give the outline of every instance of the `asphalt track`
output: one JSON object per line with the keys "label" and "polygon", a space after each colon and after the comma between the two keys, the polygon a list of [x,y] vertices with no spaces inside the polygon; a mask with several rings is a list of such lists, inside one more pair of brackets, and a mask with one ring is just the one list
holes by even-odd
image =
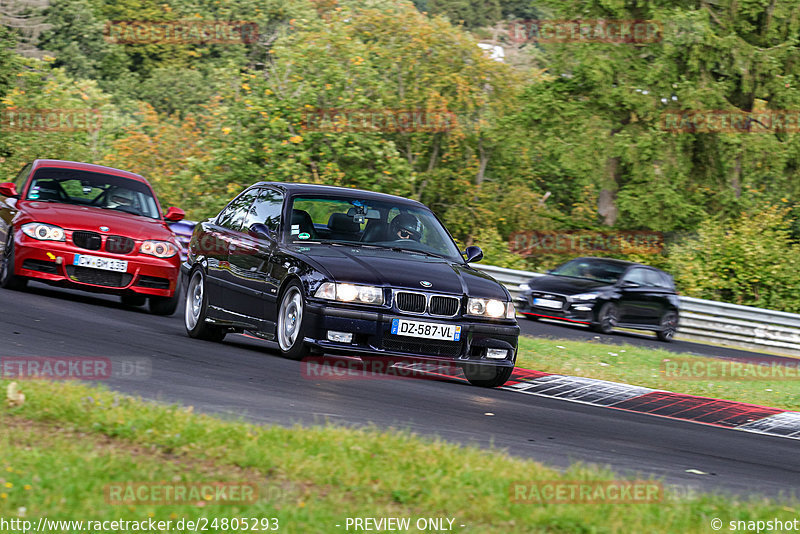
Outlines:
{"label": "asphalt track", "polygon": [[[303,377],[300,363],[282,359],[265,342],[233,335],[220,344],[189,339],[184,332],[181,310],[171,318],[152,316],[143,309],[126,309],[114,298],[32,284],[26,292],[0,290],[0,356],[100,356],[115,362],[146,358],[153,371],[145,378],[111,379],[104,382],[112,389],[156,400],[194,406],[196,410],[248,419],[257,423],[286,425],[324,423],[402,428],[427,436],[438,436],[453,442],[505,449],[512,454],[563,468],[577,461],[609,466],[622,475],[659,476],[679,492],[714,491],[775,496],[794,494],[800,469],[797,441],[592,406],[507,391],[482,389],[451,381],[408,379],[314,380]],[[696,352],[703,349],[712,356],[721,349],[680,342],[666,345],[641,335],[610,336],[613,343],[652,343],[657,347]],[[541,328],[554,337],[595,336],[579,329],[521,321],[525,332]]]}

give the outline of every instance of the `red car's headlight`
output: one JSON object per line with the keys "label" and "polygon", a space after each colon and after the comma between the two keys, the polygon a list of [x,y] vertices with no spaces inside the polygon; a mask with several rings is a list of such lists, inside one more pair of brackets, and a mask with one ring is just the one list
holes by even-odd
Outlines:
{"label": "red car's headlight", "polygon": [[143,242],[140,248],[141,253],[155,256],[161,258],[168,258],[174,256],[178,251],[176,246],[169,242],[163,241],[148,240]]}
{"label": "red car's headlight", "polygon": [[25,235],[38,240],[65,241],[65,233],[63,229],[57,226],[44,223],[33,222],[31,223],[27,223],[21,226],[21,229]]}

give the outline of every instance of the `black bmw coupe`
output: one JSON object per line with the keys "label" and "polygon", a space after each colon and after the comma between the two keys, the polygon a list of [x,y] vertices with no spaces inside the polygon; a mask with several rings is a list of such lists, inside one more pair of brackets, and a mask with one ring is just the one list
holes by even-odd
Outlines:
{"label": "black bmw coupe", "polygon": [[401,197],[353,189],[306,184],[260,182],[244,190],[215,217],[195,226],[182,269],[187,281],[185,327],[191,337],[220,341],[230,332],[245,332],[276,342],[283,356],[299,360],[312,353],[340,354],[390,362],[416,361],[458,365],[472,384],[487,387],[501,386],[508,380],[515,364],[519,331],[512,299],[506,288],[489,276],[468,265],[483,258],[480,248],[472,246],[462,253],[437,217],[424,204]]}

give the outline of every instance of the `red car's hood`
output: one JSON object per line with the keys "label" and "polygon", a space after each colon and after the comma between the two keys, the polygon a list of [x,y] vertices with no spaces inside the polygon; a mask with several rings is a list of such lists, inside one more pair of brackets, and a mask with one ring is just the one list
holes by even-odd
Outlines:
{"label": "red car's hood", "polygon": [[112,210],[92,207],[64,204],[49,202],[26,201],[18,203],[17,208],[21,213],[23,222],[33,221],[53,224],[68,230],[85,230],[99,232],[100,225],[108,228],[107,234],[112,235],[122,235],[136,239],[166,239],[173,237],[173,233],[167,228],[163,221]]}

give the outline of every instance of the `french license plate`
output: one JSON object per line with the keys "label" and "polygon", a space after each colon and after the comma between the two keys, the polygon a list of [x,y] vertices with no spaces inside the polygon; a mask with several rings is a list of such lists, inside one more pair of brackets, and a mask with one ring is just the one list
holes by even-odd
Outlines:
{"label": "french license plate", "polygon": [[127,272],[128,266],[128,262],[124,260],[119,260],[94,256],[89,255],[75,254],[73,265],[78,266],[87,267],[97,269],[118,272]]}
{"label": "french license plate", "polygon": [[556,300],[540,298],[534,298],[533,303],[534,307],[535,306],[543,307],[553,309],[562,309],[562,304],[560,301]]}
{"label": "french license plate", "polygon": [[462,327],[450,324],[442,324],[414,321],[396,318],[392,320],[391,333],[397,335],[438,340],[456,341],[460,341]]}

